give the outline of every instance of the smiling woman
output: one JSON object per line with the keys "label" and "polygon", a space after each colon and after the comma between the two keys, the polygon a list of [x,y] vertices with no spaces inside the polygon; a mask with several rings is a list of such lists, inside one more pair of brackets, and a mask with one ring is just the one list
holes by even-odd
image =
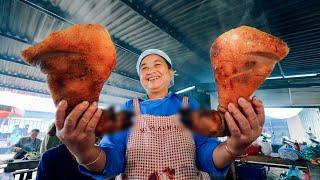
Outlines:
{"label": "smiling woman", "polygon": [[[154,97],[148,97],[152,99],[160,98],[167,94],[168,92],[168,88],[170,85],[171,80],[173,77],[173,71],[170,64],[169,64],[167,60],[160,56],[155,54],[151,54],[143,58],[143,60],[141,63],[139,70],[140,77],[140,81],[145,90],[146,90],[147,94],[152,96]],[[162,91],[166,86],[166,91]]]}
{"label": "smiling woman", "polygon": [[[51,123],[56,124],[52,128],[63,142],[64,146],[45,153],[39,167],[38,180],[61,179],[82,179],[75,176],[84,174],[95,179],[103,179],[117,177],[117,179],[209,179],[208,175],[220,178],[233,179],[225,176],[229,166],[238,156],[242,156],[253,141],[265,131],[273,135],[273,143],[282,144],[282,135],[298,140],[302,137],[309,141],[304,131],[310,127],[315,136],[320,137],[319,107],[320,103],[320,39],[319,0],[270,1],[238,0],[219,1],[193,0],[138,0],[84,0],[80,1],[64,0],[0,0],[0,89],[24,94],[0,93],[0,103],[25,110],[24,116],[16,117],[15,113],[0,119],[0,153],[5,151],[33,128],[41,129],[38,137],[42,138]],[[266,109],[266,117],[264,107],[304,107],[301,111]],[[99,145],[95,144],[96,137],[102,138]],[[226,136],[224,141],[218,140],[219,136]],[[175,70],[180,76],[175,78]],[[260,179],[256,176],[248,179]],[[239,173],[235,178],[242,178]]]}
{"label": "smiling woman", "polygon": [[150,49],[145,51],[139,56],[136,67],[141,83],[147,94],[147,99],[138,98],[130,100],[122,106],[122,110],[134,112],[135,116],[132,127],[123,131],[105,135],[98,147],[94,145],[93,130],[97,126],[97,121],[100,117],[96,115],[94,106],[87,103],[78,104],[66,117],[67,103],[60,103],[57,108],[56,117],[57,133],[60,138],[76,158],[80,166],[80,172],[95,178],[109,178],[119,175],[124,179],[201,179],[209,179],[209,175],[222,177],[233,159],[244,152],[248,145],[260,135],[264,118],[263,105],[259,99],[254,98],[249,102],[243,98],[239,98],[239,106],[245,114],[241,113],[239,109],[233,105],[229,106],[230,113],[228,119],[229,129],[236,126],[235,120],[244,122],[240,125],[241,131],[232,133],[227,143],[221,143],[215,138],[205,137],[190,131],[182,124],[179,113],[184,106],[198,112],[200,104],[191,97],[181,96],[168,90],[173,83],[173,74],[172,63],[168,55],[161,50]]}

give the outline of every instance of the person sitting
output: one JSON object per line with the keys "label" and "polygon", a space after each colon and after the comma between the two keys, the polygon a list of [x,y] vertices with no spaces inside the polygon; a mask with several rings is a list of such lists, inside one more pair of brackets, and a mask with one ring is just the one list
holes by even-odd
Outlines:
{"label": "person sitting", "polygon": [[37,137],[40,131],[38,130],[40,129],[33,129],[31,132],[29,137],[21,137],[17,143],[13,145],[13,151],[17,153],[14,155],[14,159],[22,159],[27,152],[40,152],[40,146],[42,141],[39,139]]}

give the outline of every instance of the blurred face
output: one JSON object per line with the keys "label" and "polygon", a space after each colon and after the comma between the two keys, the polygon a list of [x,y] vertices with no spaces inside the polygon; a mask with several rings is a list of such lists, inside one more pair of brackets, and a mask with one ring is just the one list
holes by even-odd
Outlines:
{"label": "blurred face", "polygon": [[32,139],[36,139],[38,135],[38,132],[32,131],[30,136],[31,138]]}
{"label": "blurred face", "polygon": [[166,62],[161,56],[157,55],[147,55],[142,61],[140,65],[140,81],[142,85],[149,95],[149,93],[150,93],[162,91],[167,91],[169,87],[170,81],[173,74],[173,70],[169,68]]}

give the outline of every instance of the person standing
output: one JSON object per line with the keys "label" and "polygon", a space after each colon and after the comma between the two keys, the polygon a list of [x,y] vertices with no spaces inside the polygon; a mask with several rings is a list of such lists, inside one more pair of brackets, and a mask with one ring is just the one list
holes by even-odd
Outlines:
{"label": "person standing", "polygon": [[94,146],[94,131],[101,115],[101,109],[98,109],[96,102],[91,105],[85,101],[76,106],[70,114],[66,116],[67,101],[62,100],[56,109],[56,120],[57,134],[75,157],[80,165],[81,172],[96,179],[110,178],[118,175],[123,179],[209,179],[209,174],[212,176],[223,177],[230,163],[239,155],[243,154],[246,149],[261,133],[265,118],[262,102],[255,97],[250,102],[240,97],[238,109],[234,104],[230,103],[225,118],[231,134],[227,141],[222,143],[215,138],[204,137],[190,132],[184,128],[180,121],[178,113],[182,107],[188,106],[194,110],[199,110],[199,103],[190,97],[183,97],[169,91],[169,87],[174,84],[174,73],[171,60],[167,54],[157,49],[150,49],[145,51],[139,56],[136,67],[141,84],[146,91],[148,99],[134,99],[129,101],[123,106],[123,110],[132,110],[135,114],[134,126],[127,130],[106,135],[102,140],[99,146]]}

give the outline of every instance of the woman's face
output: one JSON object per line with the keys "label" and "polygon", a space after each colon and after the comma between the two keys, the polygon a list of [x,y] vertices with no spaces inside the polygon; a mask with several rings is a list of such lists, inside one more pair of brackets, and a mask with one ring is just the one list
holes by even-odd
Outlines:
{"label": "woman's face", "polygon": [[148,93],[157,92],[165,90],[166,90],[166,92],[169,87],[170,81],[173,74],[173,70],[169,68],[166,62],[161,56],[157,55],[147,55],[149,56],[144,57],[140,65],[140,81],[142,85],[147,92]]}

